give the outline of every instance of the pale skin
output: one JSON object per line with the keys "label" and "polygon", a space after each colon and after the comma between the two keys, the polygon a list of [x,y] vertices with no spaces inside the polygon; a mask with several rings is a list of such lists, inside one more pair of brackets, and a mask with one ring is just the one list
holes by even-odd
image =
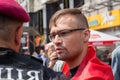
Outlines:
{"label": "pale skin", "polygon": [[[88,42],[90,35],[90,31],[87,29],[80,31],[76,31],[71,33],[67,35],[63,38],[58,38],[60,37],[56,36],[54,41],[53,41],[56,52],[57,55],[52,55],[58,57],[58,59],[65,61],[68,65],[70,69],[71,69],[79,65],[86,54],[88,49]],[[61,16],[57,19],[56,24],[57,24],[56,26],[52,26],[51,29],[50,33],[58,33],[59,31],[73,29],[79,28],[82,26],[79,26],[80,22],[81,21],[78,21],[77,17],[74,16],[69,14],[67,14],[62,16]]]}
{"label": "pale skin", "polygon": [[14,43],[16,46],[16,48],[14,48],[16,52],[19,52],[20,44],[20,42],[23,30],[23,26],[22,25],[17,29],[15,35],[16,33],[15,37],[15,41]]}
{"label": "pale skin", "polygon": [[53,69],[54,66],[57,60],[56,61],[57,56],[56,52],[52,52],[54,53],[50,54],[49,59],[50,57],[50,61],[48,67],[52,69]]}
{"label": "pale skin", "polygon": [[[5,40],[3,40],[2,38],[0,39],[0,47],[6,47],[7,48],[13,49],[15,52],[19,52],[19,48],[20,48],[20,40],[21,40],[22,32],[23,32],[23,26],[22,26],[23,23],[22,22],[10,22],[10,23],[8,23],[7,27],[5,28],[8,29],[9,31],[12,31],[10,33],[9,32],[8,33],[3,30],[4,32],[2,32],[2,30],[0,32],[2,35],[7,35],[6,37],[8,37],[9,38],[10,37],[9,41],[5,41]],[[8,37],[8,36],[10,36]]]}
{"label": "pale skin", "polygon": [[54,58],[57,58],[57,54],[56,53],[53,45],[49,45],[48,48],[48,54],[50,61],[48,67],[52,69],[53,69],[54,66],[56,62],[56,59]]}

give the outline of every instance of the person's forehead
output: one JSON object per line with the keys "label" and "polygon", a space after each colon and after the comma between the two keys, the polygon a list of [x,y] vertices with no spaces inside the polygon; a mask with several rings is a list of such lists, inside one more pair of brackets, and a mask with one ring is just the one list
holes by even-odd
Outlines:
{"label": "person's forehead", "polygon": [[57,19],[55,24],[57,25],[52,25],[51,30],[51,31],[55,31],[54,30],[56,31],[59,30],[70,29],[78,27],[77,19],[73,16],[69,15],[64,15],[66,16],[62,16]]}
{"label": "person's forehead", "polygon": [[59,16],[56,20],[56,25],[58,22],[62,22],[71,21],[75,21],[77,19],[75,15],[67,14]]}

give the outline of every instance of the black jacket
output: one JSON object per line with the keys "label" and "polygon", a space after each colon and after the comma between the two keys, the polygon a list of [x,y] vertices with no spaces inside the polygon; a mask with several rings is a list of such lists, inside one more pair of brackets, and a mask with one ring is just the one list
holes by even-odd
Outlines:
{"label": "black jacket", "polygon": [[61,73],[57,73],[53,71],[52,70],[45,67],[38,61],[33,58],[29,57],[31,56],[26,56],[22,54],[17,53],[12,50],[8,49],[4,49],[0,48],[0,80],[70,80],[68,79]]}

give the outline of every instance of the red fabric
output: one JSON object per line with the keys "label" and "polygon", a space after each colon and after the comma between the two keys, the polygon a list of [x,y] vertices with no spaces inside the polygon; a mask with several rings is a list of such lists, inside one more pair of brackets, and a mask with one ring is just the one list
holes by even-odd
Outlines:
{"label": "red fabric", "polygon": [[110,66],[102,62],[96,58],[96,54],[94,49],[91,47],[89,47],[87,55],[85,56],[82,62],[79,67],[77,72],[76,73],[72,78],[71,80],[114,80],[112,70]]}
{"label": "red fabric", "polygon": [[67,64],[65,63],[62,69],[62,71],[66,76],[67,78],[69,74],[69,68]]}
{"label": "red fabric", "polygon": [[21,4],[17,4],[19,3],[14,0],[0,0],[0,14],[2,14],[9,17],[22,22],[28,22],[30,19],[29,14],[28,16],[27,12],[23,9],[24,8],[19,5]]}
{"label": "red fabric", "polygon": [[115,41],[101,41],[97,42],[99,41],[95,41],[93,42],[89,42],[89,45],[98,46],[105,45],[103,46],[108,45],[113,45]]}

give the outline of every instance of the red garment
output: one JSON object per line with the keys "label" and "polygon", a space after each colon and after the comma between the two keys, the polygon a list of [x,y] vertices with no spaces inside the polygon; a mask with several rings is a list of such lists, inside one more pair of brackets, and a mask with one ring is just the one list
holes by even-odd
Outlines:
{"label": "red garment", "polygon": [[82,61],[82,62],[79,67],[76,73],[72,78],[71,80],[114,80],[112,70],[110,66],[102,62],[96,57],[96,53],[94,49],[90,46],[88,49],[88,52]]}
{"label": "red garment", "polygon": [[[17,20],[17,21],[26,22],[30,21],[30,16],[29,15],[17,1],[18,0],[0,0],[0,14],[1,14],[10,18],[11,20],[11,18]],[[3,25],[3,27],[4,27],[4,26]]]}
{"label": "red garment", "polygon": [[66,76],[67,78],[69,74],[69,68],[66,62],[63,66],[62,71]]}

